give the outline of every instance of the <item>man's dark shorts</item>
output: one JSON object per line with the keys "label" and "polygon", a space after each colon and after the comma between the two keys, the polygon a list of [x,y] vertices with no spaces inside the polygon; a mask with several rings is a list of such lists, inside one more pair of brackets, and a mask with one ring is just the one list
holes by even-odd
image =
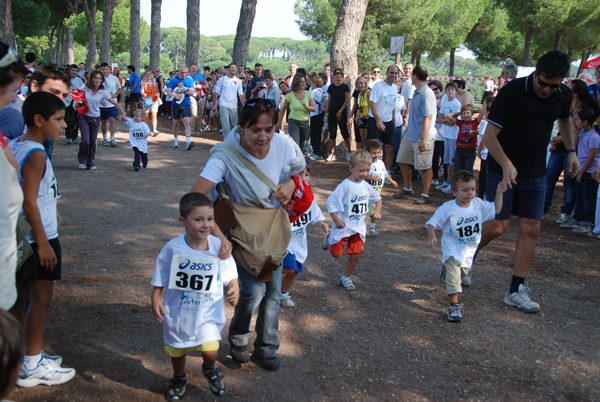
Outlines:
{"label": "man's dark shorts", "polygon": [[187,117],[191,118],[192,114],[191,113],[191,109],[190,105],[180,105],[174,102],[172,104],[172,117],[175,121],[176,120]]}
{"label": "man's dark shorts", "polygon": [[50,245],[53,249],[57,258],[57,265],[53,270],[49,272],[40,265],[40,260],[39,260],[37,243],[32,243],[33,254],[24,262],[21,269],[16,272],[16,279],[20,281],[51,280],[60,280],[61,278],[62,265],[61,261],[62,257],[61,248],[59,238],[56,238],[48,241]]}
{"label": "man's dark shorts", "polygon": [[394,137],[396,130],[395,126],[394,121],[384,122],[385,127],[385,131],[381,131],[377,128],[376,119],[369,116],[368,123],[368,132],[367,139],[379,139],[384,145],[388,145],[393,146],[394,142]]}
{"label": "man's dark shorts", "polygon": [[130,93],[129,97],[129,101],[132,102],[139,102],[139,101],[141,98],[141,93],[139,92],[137,93]]}
{"label": "man's dark shorts", "polygon": [[104,121],[110,118],[116,118],[118,115],[118,111],[117,107],[113,107],[109,108],[100,108],[101,117],[101,121]]}
{"label": "man's dark shorts", "polygon": [[[517,185],[514,185],[504,193],[502,210],[496,215],[495,219],[500,220],[508,220],[513,215],[524,218],[542,220],[545,195],[545,176],[534,178],[524,178],[517,176]],[[503,175],[487,170],[487,191],[486,196],[488,201],[494,201],[498,184],[502,181]]]}

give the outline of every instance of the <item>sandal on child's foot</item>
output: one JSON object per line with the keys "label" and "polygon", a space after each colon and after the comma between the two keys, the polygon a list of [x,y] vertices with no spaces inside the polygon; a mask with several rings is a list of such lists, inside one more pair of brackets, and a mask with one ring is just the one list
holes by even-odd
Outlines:
{"label": "sandal on child's foot", "polygon": [[165,394],[165,399],[168,401],[179,401],[183,400],[186,390],[186,377],[184,376],[182,377],[173,377],[170,381],[169,390]]}
{"label": "sandal on child's foot", "polygon": [[219,367],[215,366],[207,370],[202,364],[202,372],[209,384],[212,393],[216,396],[220,396],[224,394],[227,390],[227,386],[222,373]]}

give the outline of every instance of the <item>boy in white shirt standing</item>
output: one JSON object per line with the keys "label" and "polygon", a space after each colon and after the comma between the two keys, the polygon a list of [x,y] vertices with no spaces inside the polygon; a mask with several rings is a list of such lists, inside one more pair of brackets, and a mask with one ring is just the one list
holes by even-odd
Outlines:
{"label": "boy in white shirt standing", "polygon": [[350,278],[357,265],[360,255],[364,253],[364,243],[366,235],[366,216],[369,211],[369,204],[375,204],[375,208],[371,215],[372,218],[381,219],[380,211],[382,203],[381,198],[375,191],[372,186],[365,181],[371,167],[371,157],[366,150],[357,150],[352,153],[349,167],[351,175],[341,183],[327,199],[328,211],[334,222],[328,239],[329,249],[332,256],[338,258],[342,256],[345,244],[348,243],[347,252],[349,259],[344,273],[340,279],[340,285],[350,291],[357,289]]}
{"label": "boy in white shirt standing", "polygon": [[461,278],[469,275],[471,270],[474,255],[481,240],[482,227],[483,223],[493,219],[502,210],[503,194],[507,188],[501,181],[497,187],[495,203],[484,201],[476,197],[476,180],[472,173],[465,171],[456,171],[451,178],[451,190],[456,199],[448,201],[438,208],[431,219],[425,224],[428,232],[428,248],[437,245],[436,229],[442,230],[443,234],[441,243],[444,263],[442,270],[441,279],[445,280],[447,293],[450,305],[447,315],[448,322],[462,322],[462,304],[458,304],[458,294],[462,293]]}
{"label": "boy in white shirt standing", "polygon": [[[164,350],[171,358],[174,374],[165,397],[168,401],[181,401],[186,391],[186,377],[185,373],[186,355],[193,351],[201,351],[203,359],[202,372],[208,382],[212,393],[217,396],[223,395],[228,389],[220,369],[216,364],[219,346],[220,334],[226,322],[223,298],[223,285],[228,287],[226,298],[231,305],[235,306],[239,299],[239,291],[236,265],[232,256],[223,261],[217,257],[222,242],[211,234],[214,224],[214,212],[212,203],[205,195],[198,193],[187,193],[180,201],[180,222],[187,232],[167,242],[158,255],[151,284],[154,288],[151,299],[154,316],[163,326]],[[165,287],[164,302],[159,297]]]}
{"label": "boy in white shirt standing", "polygon": [[446,97],[443,97],[436,123],[444,124],[442,131],[442,135],[444,139],[444,153],[443,162],[447,167],[447,181],[435,188],[449,194],[451,191],[450,179],[453,175],[454,163],[454,157],[456,149],[456,142],[458,135],[458,127],[446,117],[452,113],[460,113],[461,107],[461,103],[456,99],[457,89],[457,85],[453,82],[449,82],[445,88]]}

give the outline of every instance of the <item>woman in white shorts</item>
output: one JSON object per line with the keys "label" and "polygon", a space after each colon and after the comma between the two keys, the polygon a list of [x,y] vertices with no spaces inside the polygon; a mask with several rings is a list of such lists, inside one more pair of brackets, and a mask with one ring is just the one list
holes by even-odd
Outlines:
{"label": "woman in white shorts", "polygon": [[145,114],[145,123],[148,124],[150,115],[152,118],[152,134],[158,134],[157,127],[157,115],[159,104],[159,91],[153,76],[152,71],[146,71],[144,78],[141,84],[141,93],[143,100],[143,107]]}

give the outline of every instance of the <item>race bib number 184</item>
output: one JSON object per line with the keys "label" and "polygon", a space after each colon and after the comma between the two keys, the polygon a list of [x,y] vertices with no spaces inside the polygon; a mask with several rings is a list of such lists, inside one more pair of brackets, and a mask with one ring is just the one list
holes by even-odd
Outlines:
{"label": "race bib number 184", "polygon": [[457,237],[466,241],[475,241],[479,239],[481,235],[481,225],[482,217],[480,213],[478,213],[468,216],[454,216],[449,219],[451,220],[452,232],[456,238]]}
{"label": "race bib number 184", "polygon": [[170,289],[186,291],[192,291],[200,293],[214,293],[216,289],[216,285],[218,272],[218,260],[213,257],[193,258],[183,255],[174,255],[171,263],[170,276],[168,288]]}

